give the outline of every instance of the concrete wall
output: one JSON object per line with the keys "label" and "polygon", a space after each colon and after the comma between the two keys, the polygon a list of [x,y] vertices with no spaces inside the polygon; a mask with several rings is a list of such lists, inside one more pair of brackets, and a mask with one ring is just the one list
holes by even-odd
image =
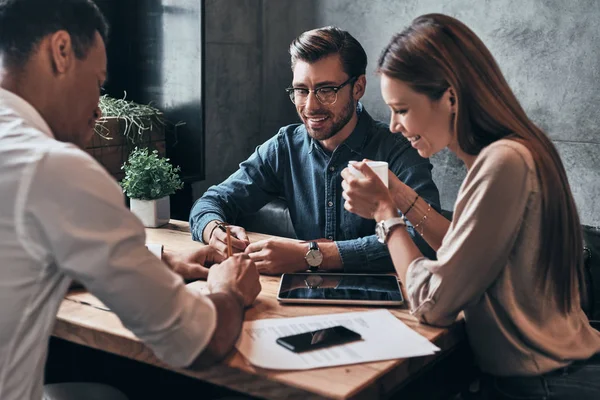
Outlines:
{"label": "concrete wall", "polygon": [[[367,92],[363,101],[372,115],[385,121],[390,117],[381,99],[378,78],[372,73],[380,51],[394,33],[401,30],[416,16],[431,12],[442,12],[459,18],[478,34],[494,54],[508,81],[531,118],[550,135],[563,158],[583,223],[600,226],[600,135],[600,117],[597,111],[600,105],[600,40],[600,2],[593,0],[570,2],[559,0],[455,0],[451,2],[439,0],[207,0],[206,98],[207,180],[196,186],[195,195],[200,195],[209,184],[217,183],[237,168],[237,164],[248,156],[255,146],[274,134],[278,127],[297,120],[294,109],[282,90],[291,80],[287,48],[291,40],[304,30],[325,25],[337,25],[349,31],[365,46],[369,59]],[[435,179],[440,189],[443,208],[451,209],[465,172],[461,162],[446,151],[433,157]]]}

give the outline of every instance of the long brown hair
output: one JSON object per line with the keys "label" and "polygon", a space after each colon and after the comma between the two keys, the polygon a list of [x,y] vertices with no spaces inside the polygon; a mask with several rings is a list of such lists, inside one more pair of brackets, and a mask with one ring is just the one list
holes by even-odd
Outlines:
{"label": "long brown hair", "polygon": [[546,134],[529,119],[505,79],[492,55],[477,35],[461,22],[449,16],[438,14],[428,14],[417,18],[402,32],[394,36],[382,52],[378,64],[378,72],[402,81],[415,91],[426,95],[433,100],[438,100],[450,86],[454,89],[457,105],[454,127],[460,149],[469,155],[476,155],[489,144],[503,138],[515,140],[525,145],[532,154],[536,167],[542,195],[542,223],[541,240],[536,275],[540,291],[551,289],[558,302],[559,309],[565,314],[575,306],[574,299],[579,299],[578,288],[583,288],[583,245],[580,221],[564,167],[556,149]]}

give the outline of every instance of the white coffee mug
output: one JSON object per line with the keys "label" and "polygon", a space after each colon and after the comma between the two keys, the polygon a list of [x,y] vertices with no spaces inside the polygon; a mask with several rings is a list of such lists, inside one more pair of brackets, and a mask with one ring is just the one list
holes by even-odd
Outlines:
{"label": "white coffee mug", "polygon": [[[386,187],[389,187],[388,182],[388,163],[384,161],[368,161],[366,163],[382,181]],[[352,162],[349,162],[348,166],[353,175],[359,178],[364,178],[364,175],[352,165]]]}

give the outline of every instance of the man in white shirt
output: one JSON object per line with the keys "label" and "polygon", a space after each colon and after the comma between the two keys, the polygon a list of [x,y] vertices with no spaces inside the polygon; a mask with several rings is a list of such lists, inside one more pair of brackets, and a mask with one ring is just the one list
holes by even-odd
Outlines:
{"label": "man in white shirt", "polygon": [[48,341],[57,310],[72,279],[79,281],[113,310],[127,327],[149,346],[159,358],[174,366],[192,367],[215,362],[230,351],[240,331],[245,306],[250,305],[261,290],[256,267],[247,257],[237,256],[211,268],[208,277],[209,295],[203,296],[188,290],[182,279],[145,248],[145,228],[124,206],[122,191],[117,184],[97,162],[80,149],[91,137],[96,119],[101,115],[98,106],[100,88],[106,77],[106,23],[101,13],[91,0],[0,0],[0,400],[42,399],[43,370]]}

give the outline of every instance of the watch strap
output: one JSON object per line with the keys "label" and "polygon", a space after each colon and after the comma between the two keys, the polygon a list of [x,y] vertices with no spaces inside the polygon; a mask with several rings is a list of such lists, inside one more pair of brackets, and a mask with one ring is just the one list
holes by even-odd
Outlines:
{"label": "watch strap", "polygon": [[382,228],[383,232],[383,237],[378,239],[380,242],[386,244],[388,240],[390,234],[393,228],[401,225],[406,227],[406,221],[404,216],[396,217],[381,221],[380,224]]}
{"label": "watch strap", "polygon": [[405,217],[403,216],[399,217],[391,218],[382,222],[384,223],[387,232],[388,231],[389,233],[389,229],[398,225],[406,225]]}

